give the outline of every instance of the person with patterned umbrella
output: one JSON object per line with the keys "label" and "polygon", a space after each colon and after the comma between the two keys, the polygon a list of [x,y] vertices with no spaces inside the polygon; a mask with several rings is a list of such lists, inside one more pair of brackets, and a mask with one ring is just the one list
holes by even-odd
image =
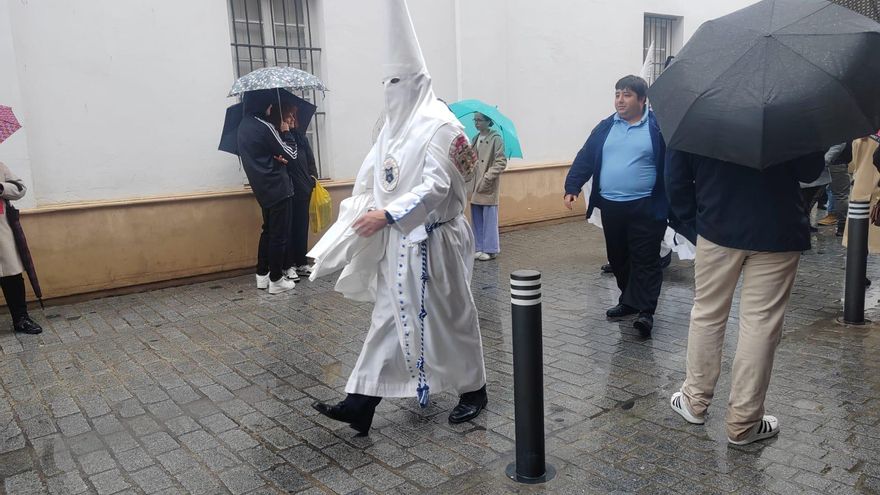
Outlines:
{"label": "person with patterned umbrella", "polygon": [[[27,191],[23,181],[9,170],[6,165],[0,162],[0,222],[0,285],[12,318],[14,333],[39,334],[43,329],[28,314],[23,273],[27,272],[35,293],[41,301],[42,295],[35,271],[34,266],[21,225],[18,210],[12,206],[11,201],[21,199]],[[10,107],[0,105],[0,144],[21,127]]]}

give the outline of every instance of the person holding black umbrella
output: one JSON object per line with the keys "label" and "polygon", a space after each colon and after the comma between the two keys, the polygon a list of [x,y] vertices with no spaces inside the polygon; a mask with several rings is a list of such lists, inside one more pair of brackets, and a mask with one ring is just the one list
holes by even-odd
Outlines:
{"label": "person holding black umbrella", "polygon": [[312,272],[306,256],[308,249],[309,207],[311,195],[316,183],[318,173],[314,154],[304,133],[305,129],[300,127],[298,116],[298,106],[282,102],[280,116],[274,106],[269,118],[273,123],[277,122],[280,134],[284,142],[290,147],[298,150],[297,160],[285,163],[287,172],[293,185],[294,191],[291,208],[291,228],[285,264],[285,274],[288,278],[298,282],[300,276],[308,277]]}
{"label": "person holding black umbrella", "polygon": [[23,181],[12,173],[6,165],[0,162],[0,197],[4,201],[0,201],[0,285],[12,318],[14,333],[37,334],[42,332],[41,326],[31,319],[28,313],[25,295],[25,288],[23,275],[24,267],[18,249],[13,230],[7,215],[14,211],[9,201],[20,200],[26,193],[26,188]]}

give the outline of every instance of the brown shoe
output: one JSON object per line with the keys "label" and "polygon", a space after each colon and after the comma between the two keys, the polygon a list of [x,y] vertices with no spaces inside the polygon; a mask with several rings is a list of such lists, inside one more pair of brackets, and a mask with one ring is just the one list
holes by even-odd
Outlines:
{"label": "brown shoe", "polygon": [[824,226],[828,226],[837,225],[839,220],[838,216],[834,213],[830,213],[817,222],[818,225]]}

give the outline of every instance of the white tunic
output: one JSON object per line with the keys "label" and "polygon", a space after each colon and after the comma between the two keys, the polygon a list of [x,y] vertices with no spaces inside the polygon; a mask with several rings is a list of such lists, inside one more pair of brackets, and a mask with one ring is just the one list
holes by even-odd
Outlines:
{"label": "white tunic", "polygon": [[[418,364],[423,350],[424,362],[424,377],[431,393],[449,391],[459,394],[480,389],[486,381],[478,318],[470,287],[473,262],[474,239],[471,229],[462,213],[466,199],[465,181],[449,156],[453,140],[462,135],[460,127],[443,123],[434,134],[422,157],[405,155],[406,151],[381,148],[381,139],[365,162],[359,175],[359,186],[373,191],[377,208],[386,210],[397,221],[387,229],[385,253],[378,265],[376,300],[370,328],[360,355],[347,383],[346,392],[385,397],[415,397],[420,383]],[[419,316],[423,304],[422,291],[423,259],[421,241],[425,239],[427,279],[424,292],[424,333]],[[429,233],[424,226],[436,223],[442,224]]]}

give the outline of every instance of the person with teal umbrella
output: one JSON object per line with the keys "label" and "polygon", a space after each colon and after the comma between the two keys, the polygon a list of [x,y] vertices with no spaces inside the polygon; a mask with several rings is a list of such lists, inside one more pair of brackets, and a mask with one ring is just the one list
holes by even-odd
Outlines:
{"label": "person with teal umbrella", "polygon": [[476,112],[473,117],[473,122],[478,132],[471,140],[471,144],[477,154],[477,161],[474,168],[474,176],[470,183],[472,226],[475,237],[475,260],[484,261],[494,259],[500,251],[500,244],[498,224],[498,208],[500,192],[500,176],[507,164],[504,148],[505,143],[498,131],[494,130],[494,121],[482,113]]}

